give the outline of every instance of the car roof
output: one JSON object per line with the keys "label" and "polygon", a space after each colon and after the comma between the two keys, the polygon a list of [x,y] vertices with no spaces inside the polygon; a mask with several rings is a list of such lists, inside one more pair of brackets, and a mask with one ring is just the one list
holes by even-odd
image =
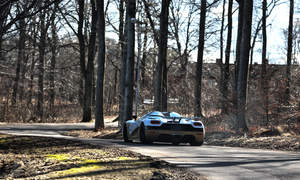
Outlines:
{"label": "car roof", "polygon": [[152,111],[154,112],[150,112],[149,115],[154,116],[163,116],[165,115],[161,112],[157,111]]}
{"label": "car roof", "polygon": [[175,112],[166,112],[154,111],[148,114],[151,116],[162,116],[165,117],[163,116],[168,117],[183,117],[181,115]]}

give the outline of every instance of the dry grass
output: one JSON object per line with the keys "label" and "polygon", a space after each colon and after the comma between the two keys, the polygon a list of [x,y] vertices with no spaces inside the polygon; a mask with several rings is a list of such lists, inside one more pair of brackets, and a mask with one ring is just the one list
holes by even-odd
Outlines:
{"label": "dry grass", "polygon": [[79,142],[59,139],[35,137],[25,137],[5,135],[0,135],[0,179],[123,179],[146,179],[154,179],[158,180],[163,179],[170,179],[181,180],[196,179],[201,180],[206,179],[201,176],[181,168],[176,168],[171,166],[165,162],[143,156],[139,154],[115,148],[104,147],[99,145],[92,145]]}

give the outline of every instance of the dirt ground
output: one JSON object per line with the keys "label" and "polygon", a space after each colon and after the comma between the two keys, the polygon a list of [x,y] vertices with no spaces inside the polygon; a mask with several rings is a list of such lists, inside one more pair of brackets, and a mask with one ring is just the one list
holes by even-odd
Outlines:
{"label": "dirt ground", "polygon": [[256,137],[242,136],[238,136],[228,133],[217,132],[213,133],[208,133],[206,139],[206,143],[212,145],[222,146],[237,147],[243,147],[259,149],[279,150],[284,151],[296,151],[300,152],[300,136],[286,135],[276,136]]}
{"label": "dirt ground", "polygon": [[172,166],[165,162],[128,151],[96,145],[85,144],[81,142],[50,138],[13,136],[0,134],[0,179],[115,179],[137,179],[154,180],[173,179],[182,180],[195,179],[202,180],[206,178],[200,176],[183,168],[177,168]]}

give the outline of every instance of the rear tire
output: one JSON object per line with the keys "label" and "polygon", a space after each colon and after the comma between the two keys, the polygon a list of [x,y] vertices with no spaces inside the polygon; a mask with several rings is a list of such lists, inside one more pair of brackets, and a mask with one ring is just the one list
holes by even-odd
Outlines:
{"label": "rear tire", "polygon": [[201,146],[203,143],[203,141],[199,142],[194,141],[190,142],[190,145],[193,146]]}
{"label": "rear tire", "polygon": [[143,144],[151,144],[152,142],[148,140],[147,140],[145,132],[145,128],[143,124],[142,124],[140,128],[139,135],[140,142]]}
{"label": "rear tire", "polygon": [[132,141],[133,140],[129,140],[127,131],[127,127],[125,124],[123,127],[123,136],[124,142],[131,143]]}
{"label": "rear tire", "polygon": [[172,142],[172,145],[176,146],[180,144],[180,142]]}

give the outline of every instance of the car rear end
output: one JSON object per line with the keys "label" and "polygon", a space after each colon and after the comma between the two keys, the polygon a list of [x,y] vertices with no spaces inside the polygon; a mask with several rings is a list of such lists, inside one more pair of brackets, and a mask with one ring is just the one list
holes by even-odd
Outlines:
{"label": "car rear end", "polygon": [[204,142],[205,132],[204,127],[202,122],[200,121],[184,118],[166,118],[158,120],[157,119],[149,121],[149,125],[145,127],[145,132],[148,139],[152,141],[167,142],[171,142],[176,144],[181,143],[189,143],[193,145],[200,145]]}

